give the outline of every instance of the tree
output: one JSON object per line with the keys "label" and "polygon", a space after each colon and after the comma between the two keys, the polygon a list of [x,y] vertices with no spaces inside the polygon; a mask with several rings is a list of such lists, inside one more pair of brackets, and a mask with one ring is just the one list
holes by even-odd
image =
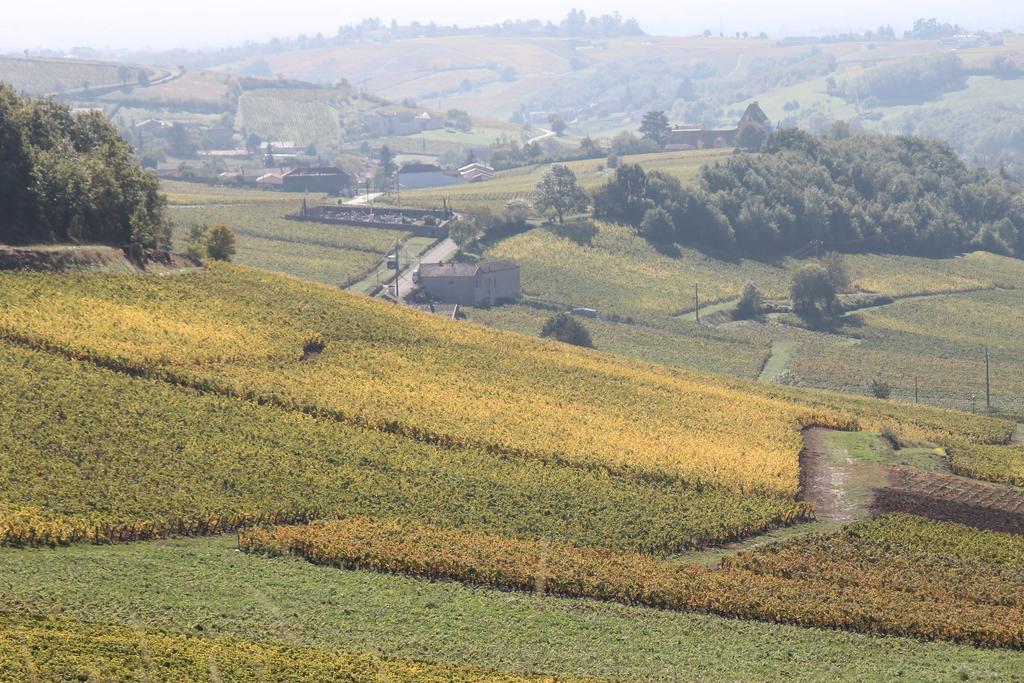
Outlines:
{"label": "tree", "polygon": [[648,111],[644,116],[640,128],[641,136],[655,143],[659,149],[663,149],[667,143],[671,132],[671,127],[667,117],[663,111]]}
{"label": "tree", "polygon": [[165,199],[160,195],[157,177],[143,171],[135,161],[131,147],[119,134],[112,122],[101,113],[91,112],[73,115],[68,106],[50,98],[32,100],[19,97],[12,87],[0,84],[0,237],[6,243],[45,242],[92,242],[131,248],[137,256],[144,250],[167,248],[170,224],[165,215]]}
{"label": "tree", "polygon": [[569,167],[561,164],[555,164],[550,170],[545,173],[535,188],[533,196],[534,208],[543,213],[554,211],[557,216],[559,224],[564,223],[564,215],[571,212],[582,211],[586,208],[589,202],[589,195],[579,186],[575,175]]}
{"label": "tree", "polygon": [[449,236],[458,247],[461,252],[467,245],[471,244],[479,238],[481,234],[481,230],[478,221],[472,218],[467,217],[454,221],[449,227]]}
{"label": "tree", "polygon": [[763,297],[761,293],[754,283],[750,282],[745,286],[740,299],[733,313],[733,318],[739,320],[751,319],[757,317],[763,311]]}
{"label": "tree", "polygon": [[551,113],[548,117],[549,125],[551,129],[557,136],[561,137],[564,133],[567,127],[567,125],[563,118],[557,113]]}
{"label": "tree", "polygon": [[394,160],[395,156],[391,149],[387,145],[383,145],[380,150],[378,156],[379,163],[382,176],[387,179],[394,175],[396,168]]}
{"label": "tree", "polygon": [[210,228],[205,237],[207,256],[213,260],[230,261],[232,256],[236,254],[236,237],[233,231],[223,224],[216,224]]}
{"label": "tree", "polygon": [[262,143],[262,138],[255,133],[250,133],[246,139],[246,149],[251,153],[255,153],[260,150]]}
{"label": "tree", "polygon": [[851,279],[848,272],[844,256],[837,252],[832,251],[825,254],[821,261],[822,265],[826,270],[835,287],[837,292],[848,290],[851,284]]}
{"label": "tree", "polygon": [[762,147],[768,136],[767,131],[764,126],[756,122],[747,122],[740,129],[737,138],[737,146],[741,149],[749,151],[759,151]]}
{"label": "tree", "polygon": [[447,112],[446,124],[456,130],[469,133],[472,129],[472,120],[470,116],[466,111],[458,109],[452,109]]}
{"label": "tree", "polygon": [[555,339],[561,342],[589,348],[593,348],[593,343],[589,332],[581,322],[569,314],[562,312],[553,316],[546,321],[541,330],[541,336]]}
{"label": "tree", "polygon": [[603,151],[599,145],[594,140],[588,136],[585,136],[580,142],[580,154],[587,158],[597,158],[603,155]]}
{"label": "tree", "polygon": [[804,265],[797,269],[793,276],[790,291],[794,312],[803,317],[812,319],[831,315],[835,307],[836,301],[836,292],[835,285],[826,269],[821,265],[814,263]]}
{"label": "tree", "polygon": [[671,215],[665,210],[659,207],[655,207],[647,210],[644,214],[638,232],[641,236],[650,241],[659,244],[670,244],[673,240],[675,229]]}
{"label": "tree", "polygon": [[186,244],[185,249],[185,254],[197,260],[202,260],[208,256],[206,236],[209,230],[208,226],[203,223],[192,223],[189,227],[189,240]]}

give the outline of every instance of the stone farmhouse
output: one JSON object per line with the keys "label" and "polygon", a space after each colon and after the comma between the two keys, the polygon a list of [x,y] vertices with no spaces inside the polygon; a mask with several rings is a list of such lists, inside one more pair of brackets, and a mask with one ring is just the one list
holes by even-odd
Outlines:
{"label": "stone farmhouse", "polygon": [[471,306],[488,306],[502,301],[516,299],[521,295],[519,265],[507,260],[495,260],[477,264],[455,263],[420,264],[417,277],[419,283],[423,290],[433,298],[447,303]]}
{"label": "stone farmhouse", "polygon": [[770,129],[770,121],[757,102],[753,102],[749,105],[735,128],[721,129],[707,129],[698,124],[684,124],[673,128],[669,136],[666,149],[672,151],[726,147],[734,146],[740,131],[746,124],[755,123]]}

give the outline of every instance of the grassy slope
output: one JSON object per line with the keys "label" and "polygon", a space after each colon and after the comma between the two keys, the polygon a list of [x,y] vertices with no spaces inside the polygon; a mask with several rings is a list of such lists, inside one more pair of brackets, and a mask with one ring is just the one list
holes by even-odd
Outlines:
{"label": "grassy slope", "polygon": [[[591,245],[580,245],[540,228],[501,241],[487,252],[490,257],[515,259],[521,266],[524,293],[541,299],[576,306],[591,306],[607,313],[654,319],[693,310],[693,284],[699,284],[702,304],[737,298],[747,282],[754,282],[768,298],[787,298],[792,271],[802,262],[788,260],[778,266],[749,259],[726,261],[689,249],[681,249],[678,255],[660,253],[626,226],[599,224],[600,231]],[[978,252],[958,258],[940,260],[886,255],[853,255],[846,257],[853,287],[899,297],[922,293],[965,290],[998,286],[1024,287],[1024,261]]]}
{"label": "grassy slope", "polygon": [[[792,492],[797,484],[795,455],[800,449],[799,421],[811,415],[796,406],[753,397],[741,390],[720,390],[715,380],[466,325],[460,325],[289,278],[224,265],[199,274],[163,279],[75,278],[74,283],[49,276],[0,274],[1,287],[10,305],[0,316],[8,333],[50,344],[116,365],[148,366],[150,373],[240,395],[258,395],[290,407],[320,412],[377,428],[463,444],[482,444],[531,457],[555,457],[583,465],[663,473],[688,479],[727,482],[730,486]],[[316,364],[299,362],[304,340],[319,332],[328,345]],[[39,287],[50,292],[45,306],[36,298]],[[827,423],[840,418],[824,414],[814,417]],[[624,436],[632,446],[621,448]]]}
{"label": "grassy slope", "polygon": [[[2,56],[0,60],[0,82],[10,83],[20,92],[26,92],[32,95],[41,95],[56,92],[60,86],[67,90],[81,90],[85,81],[93,88],[105,86],[118,85],[122,82],[117,63],[88,60],[45,58],[29,58]],[[140,72],[139,68],[132,68],[128,83],[134,84]],[[150,70],[151,77],[156,72]]]}
{"label": "grassy slope", "polygon": [[[583,323],[591,335],[595,348],[608,353],[639,358],[649,362],[733,375],[748,378],[756,378],[766,355],[769,345],[725,331],[704,327],[679,319],[660,320],[657,325],[643,326],[596,319],[584,319]],[[504,329],[530,335],[539,335],[544,323],[553,313],[547,310],[520,305],[511,305],[485,309],[461,308],[469,320]]]}
{"label": "grassy slope", "polygon": [[949,679],[958,677],[1011,679],[1021,666],[1020,653],[848,634],[605,604],[582,600],[552,599],[372,573],[341,571],[291,558],[266,559],[235,552],[234,537],[97,547],[79,546],[55,550],[0,550],[0,585],[4,585],[5,609],[163,630],[218,635],[377,653],[391,657],[463,662],[515,672],[544,672],[664,680],[782,680]]}

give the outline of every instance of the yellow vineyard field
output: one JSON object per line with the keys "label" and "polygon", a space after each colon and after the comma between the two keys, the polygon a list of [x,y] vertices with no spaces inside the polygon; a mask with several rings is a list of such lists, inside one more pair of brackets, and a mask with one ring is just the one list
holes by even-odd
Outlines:
{"label": "yellow vineyard field", "polygon": [[[213,266],[209,271],[166,278],[30,274],[0,274],[0,335],[15,342],[89,360],[111,368],[336,419],[441,445],[472,446],[495,452],[684,481],[695,486],[711,485],[792,496],[797,490],[801,427],[814,423],[848,429],[880,407],[870,402],[856,413],[820,400],[814,407],[768,395],[768,390],[493,330],[473,325],[457,324],[297,280],[232,266]],[[327,343],[320,357],[303,362],[303,344],[315,336]],[[941,425],[945,414],[907,408],[907,418]],[[971,418],[978,433],[1005,432],[1004,424]],[[973,439],[972,426],[956,433]]]}

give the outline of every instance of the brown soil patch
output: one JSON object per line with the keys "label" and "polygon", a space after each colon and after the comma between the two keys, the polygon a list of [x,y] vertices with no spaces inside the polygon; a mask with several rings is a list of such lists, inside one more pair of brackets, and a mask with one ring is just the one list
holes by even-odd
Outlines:
{"label": "brown soil patch", "polygon": [[819,428],[810,428],[804,431],[805,448],[800,457],[800,500],[813,503],[817,519],[844,523],[869,518],[875,490],[884,486],[887,480],[889,466],[857,460],[845,453],[845,449],[836,449],[829,444],[828,435],[830,430]]}
{"label": "brown soil patch", "polygon": [[101,245],[80,245],[58,244],[20,247],[0,244],[0,270],[17,270],[51,272],[97,271],[101,272],[146,273],[168,273],[197,268],[200,264],[185,256],[163,252],[149,253],[140,261],[129,258],[122,249]]}
{"label": "brown soil patch", "polygon": [[1024,492],[1001,486],[955,476],[900,467],[891,470],[889,485],[877,493],[872,509],[875,514],[891,512],[905,512],[943,521],[957,522],[978,528],[1024,535]]}
{"label": "brown soil patch", "polygon": [[805,450],[801,455],[801,488],[799,499],[813,503],[818,520],[846,523],[892,512],[909,513],[940,521],[956,522],[983,529],[1024,535],[1024,491],[1010,487],[912,467],[864,461],[849,457],[845,450],[830,444],[828,429],[811,428],[804,431]]}

